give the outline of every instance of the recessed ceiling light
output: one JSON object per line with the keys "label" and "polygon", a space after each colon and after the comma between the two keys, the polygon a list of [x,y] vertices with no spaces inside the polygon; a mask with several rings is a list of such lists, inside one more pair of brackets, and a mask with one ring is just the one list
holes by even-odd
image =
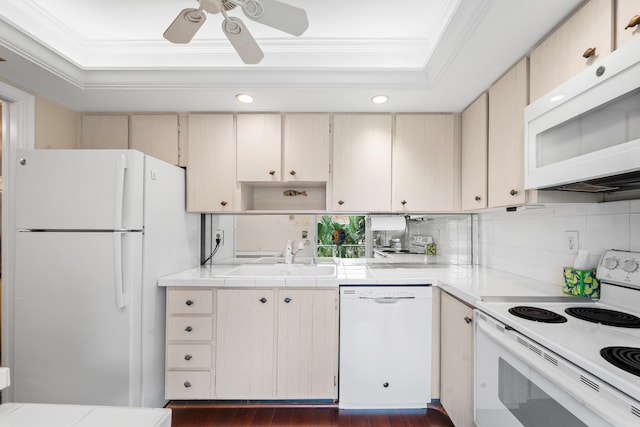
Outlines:
{"label": "recessed ceiling light", "polygon": [[246,94],[237,94],[236,97],[237,100],[242,103],[252,103],[254,102],[254,98],[250,95]]}
{"label": "recessed ceiling light", "polygon": [[385,95],[377,95],[373,97],[372,97],[371,101],[376,104],[382,104],[387,102],[388,101],[388,97]]}

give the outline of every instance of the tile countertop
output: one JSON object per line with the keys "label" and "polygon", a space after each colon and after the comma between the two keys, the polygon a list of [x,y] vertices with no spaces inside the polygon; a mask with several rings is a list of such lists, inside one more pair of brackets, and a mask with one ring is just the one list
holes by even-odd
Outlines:
{"label": "tile countertop", "polygon": [[342,259],[336,264],[337,270],[336,276],[331,278],[243,277],[223,277],[227,271],[248,260],[231,260],[216,265],[193,268],[160,278],[158,285],[165,287],[173,286],[198,287],[254,287],[261,286],[270,287],[274,286],[297,287],[336,287],[340,285],[397,285],[430,284],[439,287],[471,305],[486,297],[557,297],[563,295],[561,285],[543,282],[497,270],[475,266],[423,262],[425,257],[419,256],[423,258],[422,262],[404,262],[375,259]]}

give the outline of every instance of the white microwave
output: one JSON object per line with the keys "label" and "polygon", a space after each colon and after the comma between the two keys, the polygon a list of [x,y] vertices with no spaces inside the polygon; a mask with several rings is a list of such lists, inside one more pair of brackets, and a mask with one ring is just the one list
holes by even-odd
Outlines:
{"label": "white microwave", "polygon": [[559,189],[591,192],[624,190],[623,186],[637,188],[640,183],[640,38],[637,38],[531,104],[525,108],[525,189]]}

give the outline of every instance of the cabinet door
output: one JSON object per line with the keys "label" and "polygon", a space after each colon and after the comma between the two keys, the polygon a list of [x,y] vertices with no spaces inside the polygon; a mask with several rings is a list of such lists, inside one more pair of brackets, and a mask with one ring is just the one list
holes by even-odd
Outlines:
{"label": "cabinet door", "polygon": [[178,118],[177,114],[159,114],[155,115],[132,115],[130,118],[130,148],[138,150],[151,156],[175,165],[179,165],[179,150],[178,141],[179,137],[178,124]]}
{"label": "cabinet door", "polygon": [[80,148],[87,149],[129,149],[129,119],[127,115],[83,115],[81,121],[81,129]]}
{"label": "cabinet door", "polygon": [[278,293],[277,397],[285,399],[337,399],[337,350],[338,334],[337,301],[338,295],[337,290],[302,290],[280,289]]}
{"label": "cabinet door", "polygon": [[217,294],[216,375],[216,397],[223,399],[267,399],[274,397],[275,389],[274,350],[275,290],[245,289],[220,289]]}
{"label": "cabinet door", "polygon": [[638,21],[632,21],[633,17],[640,16],[640,0],[617,0],[616,5],[615,33],[616,35],[616,50],[635,38],[640,37],[640,24],[630,25]]}
{"label": "cabinet door", "polygon": [[[610,53],[613,47],[613,0],[590,0],[538,46],[531,52],[531,102],[535,100],[590,66],[600,57],[604,57]],[[595,47],[595,55],[588,58],[582,57],[586,50]]]}
{"label": "cabinet door", "polygon": [[238,181],[260,182],[265,181],[269,182],[281,180],[281,116],[277,114],[238,114],[237,119],[237,177]]}
{"label": "cabinet door", "polygon": [[330,145],[330,123],[328,114],[287,114],[284,118],[284,136],[283,140],[284,160],[283,180],[295,182],[300,181],[309,181],[324,182],[329,180]]}
{"label": "cabinet door", "polygon": [[461,206],[462,210],[484,209],[487,205],[487,172],[488,128],[488,96],[485,92],[462,113],[462,135],[461,178],[462,182],[461,189]]}
{"label": "cabinet door", "polygon": [[443,291],[441,297],[441,402],[454,424],[460,427],[473,426],[473,326],[472,322],[473,316],[473,309]]}
{"label": "cabinet door", "polygon": [[420,114],[416,115],[396,115],[395,138],[393,145],[392,208],[395,211],[457,211],[460,206],[460,117],[453,114]]}
{"label": "cabinet door", "polygon": [[195,212],[231,212],[240,208],[236,206],[236,198],[234,129],[233,116],[229,114],[193,114],[188,117],[188,138],[189,144],[187,168],[187,210]]}
{"label": "cabinet door", "polygon": [[489,89],[489,141],[488,184],[488,207],[522,204],[525,202],[524,179],[524,109],[527,104],[528,70],[526,57],[524,58]]}
{"label": "cabinet door", "polygon": [[338,114],[334,116],[333,175],[333,210],[349,212],[360,211],[378,211],[382,212],[390,210],[391,186],[392,119],[390,115]]}

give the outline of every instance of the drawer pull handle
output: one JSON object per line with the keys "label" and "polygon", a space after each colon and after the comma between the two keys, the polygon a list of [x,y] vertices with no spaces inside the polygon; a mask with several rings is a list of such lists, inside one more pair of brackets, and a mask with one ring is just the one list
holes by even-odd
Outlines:
{"label": "drawer pull handle", "polygon": [[188,354],[184,356],[184,360],[189,361],[192,359],[192,356]]}
{"label": "drawer pull handle", "polygon": [[288,297],[284,299],[285,304],[286,303],[290,303],[292,300],[292,299]]}
{"label": "drawer pull handle", "polygon": [[633,16],[627,25],[626,24],[625,30],[639,25],[640,23],[640,15],[637,15]]}
{"label": "drawer pull handle", "polygon": [[343,200],[339,200],[338,203],[339,205],[343,205],[345,202]]}
{"label": "drawer pull handle", "polygon": [[263,303],[263,304],[267,302],[267,299],[263,297],[263,298],[260,299],[259,302]]}
{"label": "drawer pull handle", "polygon": [[186,381],[184,383],[184,387],[186,388],[190,388],[192,386],[190,382]]}
{"label": "drawer pull handle", "polygon": [[480,201],[481,199],[481,197],[479,196],[475,196],[474,200],[476,201]]}
{"label": "drawer pull handle", "polygon": [[185,329],[186,332],[192,332],[193,328],[191,326],[187,326]]}
{"label": "drawer pull handle", "polygon": [[274,176],[276,172],[275,170],[270,170],[269,173],[271,176]]}
{"label": "drawer pull handle", "polygon": [[596,48],[594,47],[590,47],[585,50],[582,56],[587,59],[596,55]]}
{"label": "drawer pull handle", "polygon": [[188,300],[184,303],[188,306],[190,306],[194,304],[195,303],[191,300]]}
{"label": "drawer pull handle", "polygon": [[467,316],[466,317],[465,315],[464,320],[467,324],[470,324],[472,322],[472,318],[471,318]]}
{"label": "drawer pull handle", "polygon": [[289,173],[290,173],[290,175],[294,176],[296,175],[296,171],[295,170],[291,170]]}
{"label": "drawer pull handle", "polygon": [[225,206],[228,204],[226,201],[222,201],[221,200],[220,205],[224,207]]}
{"label": "drawer pull handle", "polygon": [[402,200],[401,203],[403,206],[407,204],[407,201],[406,200]]}
{"label": "drawer pull handle", "polygon": [[518,191],[514,189],[513,189],[508,193],[512,196],[514,196],[518,194]]}

